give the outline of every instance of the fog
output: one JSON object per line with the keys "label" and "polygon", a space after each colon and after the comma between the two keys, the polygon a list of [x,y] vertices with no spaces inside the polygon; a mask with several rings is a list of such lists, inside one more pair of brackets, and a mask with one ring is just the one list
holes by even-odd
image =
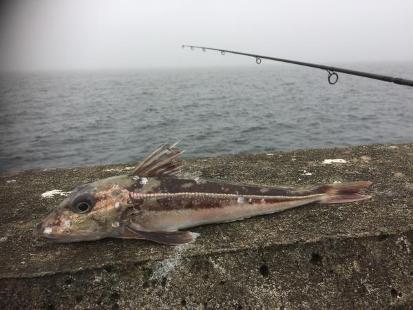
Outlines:
{"label": "fog", "polygon": [[250,1],[230,0],[226,1],[154,0],[150,1],[116,0],[111,1],[97,0],[38,0],[34,1],[11,1],[1,6],[0,39],[0,70],[70,70],[123,69],[177,67],[244,65],[254,62],[249,58],[232,55],[221,56],[212,52],[192,52],[181,48],[181,44],[192,44],[257,53],[265,55],[330,64],[348,62],[396,62],[413,61],[413,1],[354,0],[340,1],[322,0]]}

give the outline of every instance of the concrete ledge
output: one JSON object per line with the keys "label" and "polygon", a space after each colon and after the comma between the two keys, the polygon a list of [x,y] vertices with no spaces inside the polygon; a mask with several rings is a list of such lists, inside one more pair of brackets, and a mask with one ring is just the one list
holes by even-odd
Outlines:
{"label": "concrete ledge", "polygon": [[[273,185],[279,184],[300,186],[338,181],[369,180],[374,182],[372,189],[373,199],[367,202],[329,206],[311,205],[277,214],[229,224],[213,225],[192,229],[202,234],[195,244],[177,247],[166,247],[143,241],[113,240],[68,244],[54,244],[32,238],[32,229],[63,197],[42,198],[41,193],[56,189],[68,191],[78,184],[125,172],[125,165],[20,172],[0,175],[0,308],[47,308],[51,309],[94,308],[112,309],[225,308],[239,309],[260,308],[372,308],[413,306],[413,144],[399,145],[377,145],[335,149],[309,150],[188,160],[184,174],[237,182]],[[324,159],[344,159],[344,163],[325,163]]]}

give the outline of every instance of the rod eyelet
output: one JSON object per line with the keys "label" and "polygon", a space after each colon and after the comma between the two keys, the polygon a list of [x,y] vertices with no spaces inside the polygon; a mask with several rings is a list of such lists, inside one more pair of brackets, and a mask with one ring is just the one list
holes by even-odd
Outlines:
{"label": "rod eyelet", "polygon": [[338,81],[339,78],[337,73],[333,71],[329,71],[328,69],[327,73],[328,71],[328,83],[331,85],[335,85]]}

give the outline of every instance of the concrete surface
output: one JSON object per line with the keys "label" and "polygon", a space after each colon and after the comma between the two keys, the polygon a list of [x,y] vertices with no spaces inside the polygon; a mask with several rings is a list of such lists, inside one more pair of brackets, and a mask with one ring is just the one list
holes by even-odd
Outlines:
{"label": "concrete surface", "polygon": [[[175,247],[164,246],[145,241],[110,239],[84,243],[58,244],[36,239],[32,234],[34,226],[62,200],[62,196],[56,195],[51,198],[42,198],[41,194],[53,190],[69,191],[78,184],[126,172],[129,165],[123,165],[28,171],[0,175],[0,309],[34,308],[43,309],[255,309],[374,308],[413,308],[413,144],[398,145],[377,145],[332,149],[309,150],[187,160],[183,174],[243,183],[302,186],[339,181],[370,180],[375,182],[369,192],[374,196],[370,201],[327,206],[310,205],[276,214],[228,224],[212,225],[191,229],[202,234],[194,244]],[[323,164],[324,159],[345,159],[344,163]]]}

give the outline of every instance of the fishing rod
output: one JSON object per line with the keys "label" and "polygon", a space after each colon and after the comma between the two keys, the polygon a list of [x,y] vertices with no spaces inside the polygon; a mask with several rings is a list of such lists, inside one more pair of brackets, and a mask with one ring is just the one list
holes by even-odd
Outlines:
{"label": "fishing rod", "polygon": [[413,80],[411,80],[383,75],[353,70],[331,66],[298,61],[280,58],[266,56],[229,50],[198,46],[188,45],[182,45],[182,48],[189,47],[191,50],[200,49],[205,52],[207,50],[217,51],[224,55],[228,53],[246,56],[255,58],[257,64],[261,64],[262,60],[263,59],[299,65],[308,67],[317,68],[322,70],[326,70],[328,74],[328,82],[331,86],[337,83],[339,78],[338,73],[342,73],[351,75],[364,77],[377,80],[413,87]]}

